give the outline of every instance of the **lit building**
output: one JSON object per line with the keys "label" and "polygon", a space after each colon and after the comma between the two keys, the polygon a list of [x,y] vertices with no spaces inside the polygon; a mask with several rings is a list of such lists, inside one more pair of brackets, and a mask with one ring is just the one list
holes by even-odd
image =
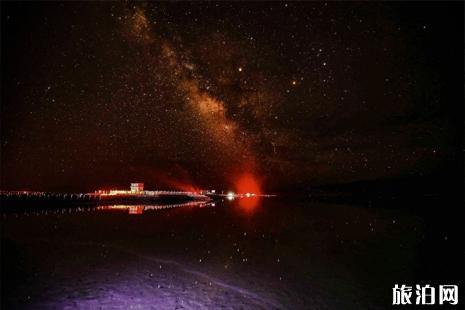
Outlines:
{"label": "lit building", "polygon": [[142,193],[144,190],[144,183],[131,183],[130,186],[131,193]]}

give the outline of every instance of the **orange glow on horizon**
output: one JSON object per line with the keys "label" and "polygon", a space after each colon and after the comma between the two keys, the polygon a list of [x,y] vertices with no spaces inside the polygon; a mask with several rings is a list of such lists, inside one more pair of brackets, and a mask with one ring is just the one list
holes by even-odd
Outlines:
{"label": "orange glow on horizon", "polygon": [[186,192],[198,192],[200,191],[199,188],[198,188],[191,184],[174,181],[173,180],[170,184],[174,189],[179,190]]}
{"label": "orange glow on horizon", "polygon": [[250,173],[244,173],[238,177],[236,183],[235,181],[235,186],[237,194],[244,196],[238,199],[238,206],[246,212],[250,212],[254,210],[258,205],[260,200],[259,196],[262,192],[260,182],[257,177]]}
{"label": "orange glow on horizon", "polygon": [[158,171],[154,174],[154,178],[157,182],[158,186],[161,186],[165,188],[187,192],[199,192],[200,188],[196,186],[190,177],[188,173],[183,170],[179,172],[178,171],[177,175],[179,176],[175,177],[168,175],[162,171]]}
{"label": "orange glow on horizon", "polygon": [[239,194],[244,194],[248,193],[252,194],[261,194],[261,187],[259,181],[253,174],[249,173],[245,173],[240,176],[235,183],[236,191]]}

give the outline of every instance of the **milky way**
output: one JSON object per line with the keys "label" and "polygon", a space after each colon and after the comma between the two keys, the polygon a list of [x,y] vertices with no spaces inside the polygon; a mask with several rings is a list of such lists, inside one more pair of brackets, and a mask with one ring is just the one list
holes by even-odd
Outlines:
{"label": "milky way", "polygon": [[457,69],[452,60],[461,57],[441,35],[461,23],[455,7],[433,4],[414,9],[405,5],[337,3],[185,3],[79,3],[3,4],[2,19],[4,77],[2,81],[2,181],[4,187],[59,190],[78,190],[109,186],[123,186],[130,181],[142,181],[153,187],[232,187],[241,175],[251,176],[269,190],[331,183],[432,173],[455,157],[459,132],[452,89],[456,81],[448,73]]}

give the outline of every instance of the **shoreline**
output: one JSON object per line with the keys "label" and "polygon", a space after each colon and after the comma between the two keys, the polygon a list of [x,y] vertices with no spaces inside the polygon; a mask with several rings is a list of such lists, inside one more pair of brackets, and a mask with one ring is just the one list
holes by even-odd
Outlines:
{"label": "shoreline", "polygon": [[30,195],[32,194],[21,194],[7,195],[2,193],[0,196],[1,205],[0,210],[1,213],[12,213],[40,209],[52,209],[76,207],[93,207],[99,205],[130,205],[153,204],[162,205],[177,204],[195,201],[203,201],[207,202],[213,200],[209,197],[204,195],[191,195],[188,193],[162,194],[156,195],[106,195],[84,194],[57,194],[45,193]]}

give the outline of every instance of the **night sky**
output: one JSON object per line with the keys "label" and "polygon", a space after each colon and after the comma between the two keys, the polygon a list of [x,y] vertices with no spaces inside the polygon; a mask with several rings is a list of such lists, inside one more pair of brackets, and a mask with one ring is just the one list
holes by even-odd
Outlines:
{"label": "night sky", "polygon": [[126,187],[130,181],[146,182],[148,188],[234,188],[237,180],[246,175],[260,183],[264,192],[324,184],[403,177],[429,175],[448,167],[462,151],[463,115],[463,3],[278,3],[123,3],[2,3],[1,189],[61,190],[78,191],[115,186]]}

